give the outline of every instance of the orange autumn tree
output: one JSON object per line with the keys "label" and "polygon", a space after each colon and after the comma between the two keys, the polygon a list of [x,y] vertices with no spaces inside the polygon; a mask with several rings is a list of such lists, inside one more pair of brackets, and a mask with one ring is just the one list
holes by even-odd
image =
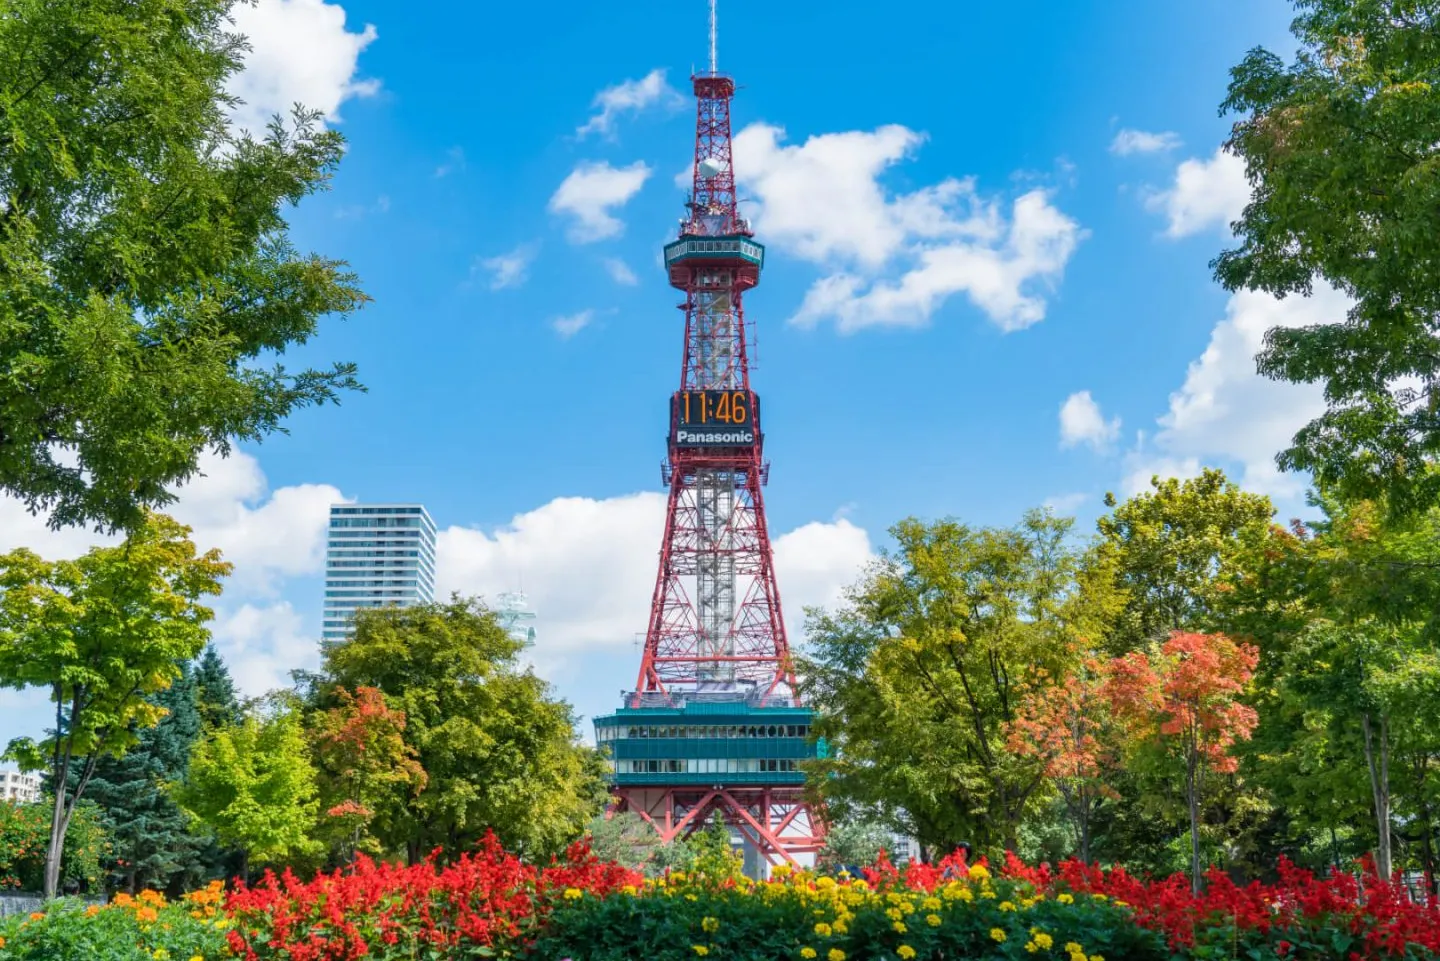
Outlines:
{"label": "orange autumn tree", "polygon": [[1110,662],[1107,690],[1114,715],[1126,722],[1138,739],[1155,741],[1182,760],[1185,770],[1186,796],[1190,819],[1192,888],[1200,890],[1199,800],[1206,772],[1233,773],[1239,764],[1229,751],[1237,741],[1249,738],[1259,718],[1253,708],[1241,702],[1259,658],[1255,647],[1234,641],[1224,635],[1175,632],[1156,652],[1136,651]]}
{"label": "orange autumn tree", "polygon": [[397,794],[418,794],[428,779],[411,746],[405,743],[406,714],[389,706],[381,690],[360,685],[353,693],[342,687],[333,692],[339,704],[318,714],[313,730],[314,746],[327,800],[325,812],[331,826],[346,838],[350,860],[365,844],[367,828]]}
{"label": "orange autumn tree", "polygon": [[1042,670],[1038,685],[1032,688],[1019,704],[1009,732],[1008,749],[1020,755],[1038,759],[1060,795],[1073,828],[1080,860],[1090,862],[1092,823],[1102,801],[1118,796],[1104,778],[1118,760],[1119,729],[1112,716],[1108,694],[1109,664],[1091,655],[1082,659],[1077,671],[1055,683]]}

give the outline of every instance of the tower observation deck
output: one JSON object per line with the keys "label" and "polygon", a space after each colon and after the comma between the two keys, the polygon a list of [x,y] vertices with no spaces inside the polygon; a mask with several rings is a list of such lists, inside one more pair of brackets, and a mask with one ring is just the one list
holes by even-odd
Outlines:
{"label": "tower observation deck", "polygon": [[715,66],[715,8],[712,0],[710,72],[691,77],[697,106],[693,185],[677,239],[663,248],[670,285],[683,292],[684,332],[678,389],[669,397],[667,458],[661,471],[669,500],[657,576],[637,684],[616,713],[595,719],[596,741],[610,751],[616,809],[636,812],[668,841],[695,831],[716,817],[738,830],[763,860],[775,864],[819,851],[824,827],[804,799],[802,762],[816,755],[809,733],[812,712],[799,699],[776,580],[762,492],[767,476],[759,396],[752,387],[743,294],[758,285],[766,252],[738,211],[733,164],[730,111],[736,83]]}

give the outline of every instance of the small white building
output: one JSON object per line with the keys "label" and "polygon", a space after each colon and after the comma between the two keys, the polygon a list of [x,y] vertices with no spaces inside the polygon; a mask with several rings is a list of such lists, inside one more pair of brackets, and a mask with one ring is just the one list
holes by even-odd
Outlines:
{"label": "small white building", "polygon": [[5,769],[0,771],[0,800],[9,800],[24,803],[39,803],[41,795],[41,780],[39,775],[23,773],[13,770]]}

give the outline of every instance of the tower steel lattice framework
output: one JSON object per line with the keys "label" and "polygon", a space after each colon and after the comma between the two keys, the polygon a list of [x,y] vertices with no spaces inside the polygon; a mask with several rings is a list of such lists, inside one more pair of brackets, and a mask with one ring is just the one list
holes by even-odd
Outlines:
{"label": "tower steel lattice framework", "polygon": [[[617,805],[650,821],[667,841],[691,833],[716,816],[744,834],[761,857],[772,864],[819,851],[824,825],[805,800],[798,763],[815,752],[797,732],[807,732],[810,715],[798,695],[777,585],[762,490],[768,478],[759,402],[749,377],[753,327],[744,319],[743,298],[759,281],[765,252],[738,211],[732,154],[731,107],[736,81],[715,69],[715,0],[711,0],[711,70],[691,77],[697,104],[693,185],[677,240],[665,246],[670,285],[683,292],[684,334],[679,389],[671,399],[668,455],[661,470],[668,501],[657,576],[636,687],[618,716],[596,720],[600,738],[624,737],[617,724],[629,718],[631,737],[681,733],[664,752],[672,777],[620,773],[614,781]],[[641,758],[643,745],[625,744],[616,756]],[[646,715],[680,726],[633,726]],[[621,760],[616,769],[621,772],[656,762]]]}

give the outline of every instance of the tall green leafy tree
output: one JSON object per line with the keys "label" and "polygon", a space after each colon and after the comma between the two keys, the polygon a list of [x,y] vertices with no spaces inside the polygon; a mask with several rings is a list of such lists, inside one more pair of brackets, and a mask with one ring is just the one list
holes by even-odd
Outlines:
{"label": "tall green leafy tree", "polygon": [[405,608],[364,609],[357,614],[353,638],[325,650],[319,697],[326,708],[338,689],[375,688],[390,708],[405,715],[404,739],[427,777],[418,794],[411,783],[395,782],[387,797],[373,797],[375,836],[392,848],[405,850],[412,861],[438,846],[454,852],[474,843],[491,827],[508,846],[534,856],[556,852],[579,834],[604,803],[603,768],[598,753],[578,743],[571,706],[553,697],[547,684],[517,663],[523,644],[510,637],[480,602],[457,597],[448,602]]}
{"label": "tall green leafy tree", "polygon": [[1282,468],[1309,471],[1322,483],[1365,498],[1384,493],[1392,510],[1407,511],[1440,501],[1440,475],[1431,469],[1440,448],[1440,271],[1440,182],[1435,175],[1440,129],[1440,5],[1431,0],[1297,0],[1292,32],[1301,45],[1293,63],[1258,47],[1233,69],[1225,110],[1240,114],[1227,147],[1245,162],[1254,197],[1235,226],[1241,243],[1216,259],[1216,276],[1227,288],[1303,294],[1322,281],[1350,296],[1352,308],[1319,324],[1270,330],[1258,361],[1261,372],[1276,379],[1324,385],[1327,410],[1303,428],[1278,459]]}
{"label": "tall green leafy tree", "polygon": [[0,18],[0,489],[49,514],[52,525],[138,526],[146,509],[172,500],[171,487],[194,474],[201,451],[275,431],[295,408],[332,401],[355,384],[353,365],[293,372],[269,359],[313,337],[321,316],[353,312],[366,298],[342,262],[297,251],[289,241],[284,209],[323,187],[342,156],[343,139],[303,108],[256,140],[227,126],[227,80],[241,68],[245,41],[227,29],[231,0],[10,0]]}
{"label": "tall green leafy tree", "polygon": [[959,842],[1015,848],[1021,823],[1045,780],[1044,763],[1008,745],[1008,735],[1028,690],[1069,673],[1077,643],[1103,620],[1094,613],[1112,608],[1107,581],[1086,570],[1079,549],[1068,540],[1071,522],[1035,511],[1013,528],[973,528],[955,521],[904,521],[891,530],[898,547],[850,591],[841,610],[816,615],[809,624],[807,657],[800,667],[811,699],[820,712],[814,731],[828,741],[828,756],[813,763],[813,783],[840,821],[875,812],[932,847],[949,850]]}
{"label": "tall green leafy tree", "polygon": [[243,851],[242,876],[248,876],[250,865],[273,865],[318,856],[324,845],[314,837],[318,808],[317,776],[305,734],[302,711],[288,697],[280,696],[252,704],[239,724],[210,729],[194,748],[186,780],[175,788],[175,799],[199,821],[213,831],[223,845]]}
{"label": "tall green leafy tree", "polygon": [[[194,670],[183,664],[181,674],[170,687],[152,696],[155,706],[164,713],[157,725],[139,730],[136,745],[120,756],[105,755],[98,761],[86,795],[100,808],[110,839],[110,855],[106,862],[115,883],[132,893],[147,887],[178,892],[193,886],[206,874],[205,841],[191,830],[188,817],[172,798],[167,787],[185,778],[191,750],[201,730]],[[79,772],[71,770],[71,790],[78,781]]]}
{"label": "tall green leafy tree", "polygon": [[1220,618],[1219,608],[1229,590],[1228,573],[1243,553],[1260,549],[1271,535],[1273,506],[1266,497],[1241,490],[1219,470],[1207,469],[1198,477],[1183,480],[1152,478],[1150,488],[1120,502],[1111,494],[1105,500],[1111,511],[1097,522],[1101,541],[1095,550],[1112,563],[1124,594],[1124,606],[1106,646],[1119,655],[1153,642],[1166,640],[1172,632],[1213,629]]}
{"label": "tall green leafy tree", "polygon": [[197,655],[209,637],[206,624],[214,614],[199,599],[220,593],[220,579],[231,570],[215,550],[197,556],[188,528],[163,515],[152,515],[119,546],[94,549],[75,561],[47,562],[25,548],[0,556],[0,684],[14,688],[48,688],[55,705],[55,729],[39,744],[27,737],[10,742],[7,754],[29,769],[46,769],[55,793],[44,889],[47,898],[56,894],[67,824],[103,757],[120,755],[137,743],[140,730],[156,725],[166,711],[151,699],[181,675],[181,663]]}

